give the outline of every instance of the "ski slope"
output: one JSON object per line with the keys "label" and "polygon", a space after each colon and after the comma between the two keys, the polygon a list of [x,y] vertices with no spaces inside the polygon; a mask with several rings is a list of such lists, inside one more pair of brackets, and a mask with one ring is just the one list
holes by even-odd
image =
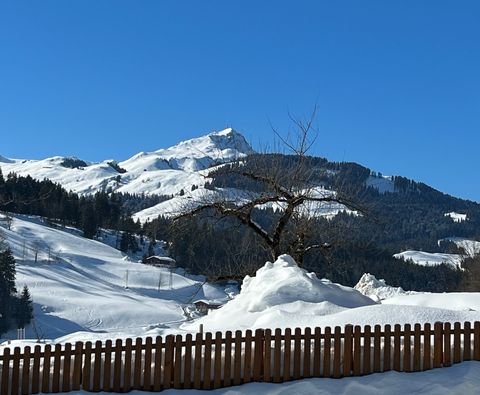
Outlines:
{"label": "ski slope", "polygon": [[31,326],[27,329],[27,337],[57,339],[77,332],[77,338],[90,337],[89,333],[104,334],[108,337],[117,336],[121,337],[154,334],[155,330],[178,324],[186,319],[183,308],[193,296],[209,299],[223,299],[227,297],[223,290],[204,283],[203,277],[191,278],[175,272],[170,276],[168,269],[162,269],[132,261],[119,251],[100,242],[83,238],[74,230],[65,230],[48,227],[41,218],[18,216],[13,220],[11,230],[1,229],[17,260],[17,289],[27,285],[34,301],[35,327]]}
{"label": "ski slope", "polygon": [[[242,329],[358,325],[420,323],[442,321],[480,321],[480,293],[457,293],[441,294],[409,292],[388,285],[370,275],[364,276],[354,289],[322,279],[298,267],[291,257],[283,255],[275,262],[268,262],[257,270],[255,276],[245,278],[240,293],[231,300],[229,287],[209,284],[200,276],[188,276],[179,269],[170,276],[167,269],[162,269],[132,261],[119,251],[101,242],[82,238],[78,229],[50,227],[41,217],[15,216],[11,229],[1,229],[17,260],[17,287],[29,286],[34,303],[35,323],[27,327],[26,338],[57,342],[94,340],[197,332],[201,323],[207,331],[221,331]],[[191,303],[197,299],[224,301],[224,306],[198,319],[190,320]],[[13,339],[16,334],[12,331],[2,337]]]}

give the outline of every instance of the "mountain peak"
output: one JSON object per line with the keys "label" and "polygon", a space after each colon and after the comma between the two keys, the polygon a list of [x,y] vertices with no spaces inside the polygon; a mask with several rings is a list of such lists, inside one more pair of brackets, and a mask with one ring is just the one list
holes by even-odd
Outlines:
{"label": "mountain peak", "polygon": [[170,162],[173,167],[177,167],[184,170],[193,171],[201,170],[217,163],[222,163],[230,161],[246,156],[255,152],[243,136],[232,128],[229,128],[218,131],[214,131],[203,136],[183,141],[169,148],[155,151],[158,156]]}

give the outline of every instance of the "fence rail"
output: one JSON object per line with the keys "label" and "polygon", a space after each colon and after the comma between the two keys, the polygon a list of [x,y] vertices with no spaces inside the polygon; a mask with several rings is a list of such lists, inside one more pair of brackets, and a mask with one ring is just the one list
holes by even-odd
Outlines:
{"label": "fence rail", "polygon": [[278,383],[302,378],[319,377],[337,378],[363,375],[391,370],[412,372],[447,366],[467,360],[480,360],[480,322],[456,324],[445,323],[405,325],[364,326],[353,326],[297,329],[242,331],[182,335],[140,339],[113,340],[69,344],[45,345],[43,351],[40,346],[9,349],[5,348],[0,358],[0,391],[2,395],[24,395],[42,393],[68,392],[73,390],[127,392],[134,389],[149,391],[159,391],[170,388],[213,389],[257,381]]}

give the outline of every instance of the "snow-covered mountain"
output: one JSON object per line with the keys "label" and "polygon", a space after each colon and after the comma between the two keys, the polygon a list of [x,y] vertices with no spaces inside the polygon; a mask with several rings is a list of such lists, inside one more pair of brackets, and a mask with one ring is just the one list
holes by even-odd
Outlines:
{"label": "snow-covered mountain", "polygon": [[182,190],[190,190],[193,186],[204,186],[206,179],[202,171],[210,167],[243,157],[254,152],[243,136],[231,128],[211,133],[204,136],[182,142],[172,147],[151,152],[141,152],[126,160],[118,163],[110,159],[99,163],[90,163],[75,159],[59,156],[38,160],[11,159],[0,156],[0,166],[4,174],[14,172],[22,176],[29,175],[34,178],[41,180],[47,178],[62,185],[66,189],[81,194],[92,194],[99,191],[112,191],[136,194],[144,193],[149,194],[172,195],[180,194]]}

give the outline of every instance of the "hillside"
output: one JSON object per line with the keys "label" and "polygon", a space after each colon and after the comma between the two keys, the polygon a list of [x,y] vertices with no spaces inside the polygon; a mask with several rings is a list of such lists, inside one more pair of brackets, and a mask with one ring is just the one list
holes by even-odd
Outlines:
{"label": "hillside", "polygon": [[156,331],[186,320],[183,307],[191,302],[191,298],[227,298],[222,288],[204,284],[202,277],[188,277],[180,270],[170,275],[167,269],[158,268],[132,261],[123,253],[103,243],[81,237],[76,229],[50,227],[42,218],[26,216],[16,216],[9,230],[2,227],[1,231],[17,260],[17,289],[28,285],[34,301],[35,327],[29,326],[27,333],[28,338],[54,339],[76,333],[77,338],[101,337],[104,332],[106,337],[154,335]]}
{"label": "hillside", "polygon": [[[25,160],[0,158],[0,167],[11,192],[0,202],[24,195],[18,204],[9,203],[3,208],[17,213],[41,215],[81,229],[91,239],[100,227],[111,228],[124,234],[121,247],[124,252],[137,249],[130,234],[141,233],[151,240],[165,240],[169,246],[169,252],[181,266],[193,272],[214,277],[234,277],[238,279],[255,271],[260,263],[270,258],[253,234],[233,221],[207,217],[182,222],[182,226],[172,227],[172,218],[202,202],[220,198],[234,205],[244,204],[264,192],[260,185],[233,175],[231,169],[254,170],[259,163],[266,169],[275,169],[280,175],[295,163],[295,156],[275,154],[256,154],[242,135],[231,128],[182,142],[170,148],[140,153],[127,160],[118,162],[108,160],[98,163],[90,163],[74,158],[57,157],[40,160]],[[360,213],[334,202],[299,208],[299,214],[312,217],[308,234],[332,247],[324,254],[312,252],[305,259],[305,268],[352,287],[366,271],[386,279],[389,283],[406,288],[433,291],[448,291],[461,289],[462,274],[455,270],[466,257],[474,257],[478,252],[476,246],[480,239],[480,204],[452,197],[421,183],[399,176],[386,176],[355,163],[343,162],[330,162],[324,158],[306,157],[305,162],[309,177],[305,181],[317,196],[345,196],[364,210]],[[279,204],[265,204],[255,210],[255,220],[267,228],[283,209]],[[32,186],[30,181],[19,176],[28,176],[38,180],[50,179],[63,187],[41,184]],[[13,172],[18,173],[18,180],[7,176]],[[35,203],[23,204],[32,195]]]}
{"label": "hillside", "polygon": [[203,185],[205,181],[202,171],[212,166],[231,161],[254,152],[243,136],[230,128],[217,132],[213,132],[201,137],[182,142],[172,147],[151,152],[141,152],[124,161],[116,162],[112,160],[106,160],[99,163],[91,163],[75,158],[69,158],[58,156],[41,160],[11,159],[0,157],[0,166],[5,175],[14,172],[22,177],[28,175],[39,180],[48,179],[63,186],[66,190],[81,194],[93,194],[100,191],[113,191],[121,193],[171,195],[178,195],[181,190],[190,191],[192,185]]}

